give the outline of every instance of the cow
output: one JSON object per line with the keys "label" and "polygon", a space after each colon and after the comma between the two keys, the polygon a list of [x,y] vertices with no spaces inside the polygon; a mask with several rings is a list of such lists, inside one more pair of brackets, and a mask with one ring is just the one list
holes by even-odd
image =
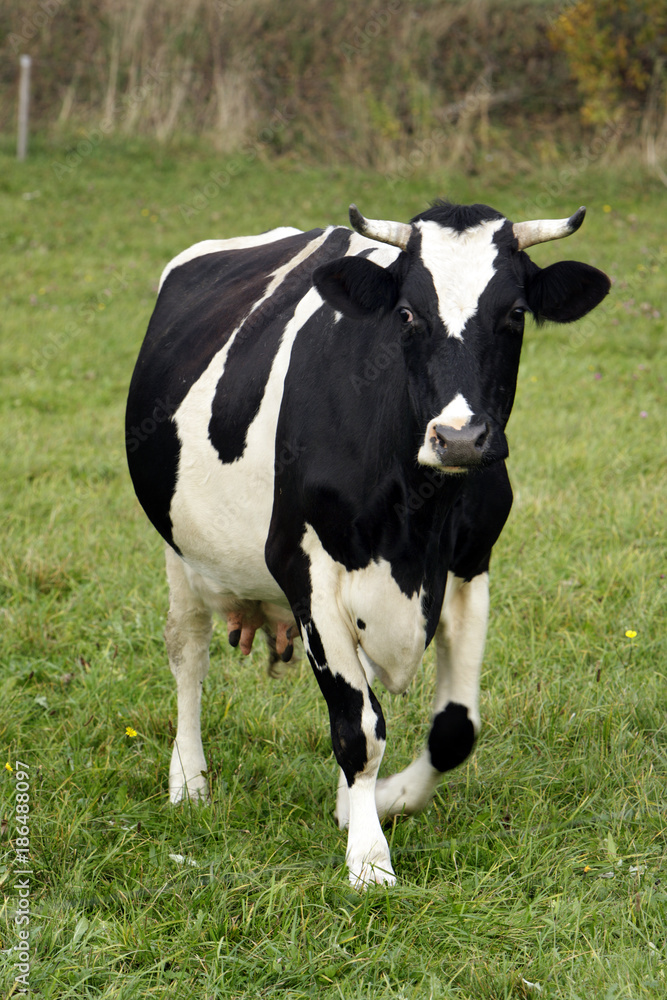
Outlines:
{"label": "cow", "polygon": [[[248,654],[257,628],[269,633],[270,669],[277,674],[300,638],[328,707],[332,744],[339,771],[335,818],[348,833],[346,860],[352,886],[396,881],[380,819],[423,809],[445,772],[467,759],[480,729],[478,686],[489,613],[489,557],[512,507],[506,427],[514,399],[525,318],[564,324],[579,319],[600,303],[611,287],[606,274],[587,264],[563,260],[541,269],[524,251],[535,244],[570,236],[583,223],[584,207],[566,219],[513,222],[489,206],[436,202],[408,223],[368,219],[350,205],[351,229],[335,225],[306,232],[288,226],[255,236],[201,242],[175,257],[163,272],[155,306],[131,382],[125,418],[129,472],[141,506],[166,543],[166,566],[170,593],[165,635],[169,663],[177,685],[178,718],[169,776],[171,802],[207,798],[208,786],[199,720],[213,614],[226,618],[229,642]],[[393,694],[407,690],[431,641],[435,640],[435,696],[427,743],[421,755],[401,773],[377,780],[386,737],[384,716],[372,685],[375,679]]]}

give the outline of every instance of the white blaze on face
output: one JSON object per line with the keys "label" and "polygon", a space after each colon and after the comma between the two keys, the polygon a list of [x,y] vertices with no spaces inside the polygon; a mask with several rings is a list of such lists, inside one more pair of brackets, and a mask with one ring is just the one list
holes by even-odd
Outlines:
{"label": "white blaze on face", "polygon": [[503,218],[483,222],[460,233],[450,228],[446,228],[433,221],[420,221],[415,224],[422,234],[421,258],[424,265],[431,275],[438,299],[439,314],[446,327],[449,336],[461,340],[466,323],[476,313],[480,296],[495,273],[496,246],[493,241],[494,235],[507,221]]}
{"label": "white blaze on face", "polygon": [[473,411],[464,397],[459,393],[440,413],[430,421],[427,427],[423,443],[418,454],[418,464],[442,468],[442,464],[436,453],[435,449],[437,442],[436,425],[444,425],[459,430],[466,426],[473,415]]}

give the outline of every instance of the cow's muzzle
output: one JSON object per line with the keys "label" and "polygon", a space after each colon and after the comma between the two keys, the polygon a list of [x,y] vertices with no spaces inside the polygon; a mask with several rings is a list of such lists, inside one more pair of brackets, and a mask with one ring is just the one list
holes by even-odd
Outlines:
{"label": "cow's muzzle", "polygon": [[443,424],[434,424],[432,428],[435,440],[432,441],[435,454],[443,470],[447,472],[465,472],[469,469],[477,467],[483,464],[489,450],[492,434],[490,424],[486,422],[466,425],[459,429]]}

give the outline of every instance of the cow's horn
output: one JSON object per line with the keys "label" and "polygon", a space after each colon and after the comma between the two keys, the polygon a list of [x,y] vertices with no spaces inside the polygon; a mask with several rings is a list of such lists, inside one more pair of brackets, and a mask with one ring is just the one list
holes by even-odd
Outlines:
{"label": "cow's horn", "polygon": [[518,243],[519,251],[537,244],[569,236],[578,230],[584,220],[586,208],[582,206],[569,219],[555,220],[539,220],[517,223],[513,224],[513,231]]}
{"label": "cow's horn", "polygon": [[349,208],[349,216],[352,227],[359,233],[368,238],[392,245],[405,250],[412,232],[412,227],[408,224],[390,221],[366,219],[353,203]]}

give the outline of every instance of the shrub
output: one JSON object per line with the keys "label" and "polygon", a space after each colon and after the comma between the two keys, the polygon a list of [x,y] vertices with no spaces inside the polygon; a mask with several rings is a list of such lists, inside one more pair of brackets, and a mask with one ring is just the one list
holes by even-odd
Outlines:
{"label": "shrub", "polygon": [[555,46],[564,52],[581,96],[581,115],[587,123],[598,124],[613,118],[632,115],[645,108],[651,88],[661,90],[664,85],[667,54],[667,8],[662,0],[634,0],[627,2],[616,0],[580,0],[566,8],[551,27],[550,36]]}

